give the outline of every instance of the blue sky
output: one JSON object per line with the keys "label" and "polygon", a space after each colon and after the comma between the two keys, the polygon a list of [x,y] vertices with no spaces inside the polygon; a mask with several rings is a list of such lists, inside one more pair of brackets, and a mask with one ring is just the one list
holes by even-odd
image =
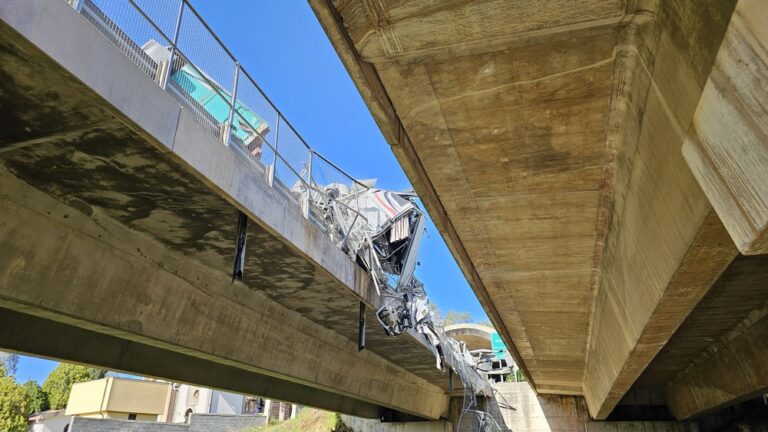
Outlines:
{"label": "blue sky", "polygon": [[[192,0],[193,4],[219,37],[310,145],[356,178],[378,178],[378,187],[401,191],[412,188],[316,18],[305,0],[264,1],[242,0],[220,0],[214,1]],[[485,314],[434,225],[429,221],[427,229],[428,234],[423,243],[417,275],[425,284],[431,300],[444,312],[451,310],[468,311],[476,321],[485,321]],[[20,362],[17,378],[23,380],[30,378],[42,381],[55,363],[39,359],[25,359]]]}

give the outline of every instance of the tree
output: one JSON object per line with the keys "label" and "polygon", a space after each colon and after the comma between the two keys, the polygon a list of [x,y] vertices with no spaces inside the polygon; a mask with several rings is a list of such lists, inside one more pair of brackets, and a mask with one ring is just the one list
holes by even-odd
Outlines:
{"label": "tree", "polygon": [[49,409],[49,404],[47,395],[42,389],[40,385],[34,380],[30,380],[23,385],[30,399],[32,412],[38,412],[45,411]]}
{"label": "tree", "polygon": [[31,413],[31,402],[25,388],[16,383],[14,377],[6,374],[5,364],[0,365],[0,430],[11,432],[26,432],[27,428],[28,415]]}
{"label": "tree", "polygon": [[478,324],[488,327],[494,328],[494,327],[493,323],[489,320],[484,320],[486,321],[479,322]]}
{"label": "tree", "polygon": [[449,310],[445,315],[443,321],[443,325],[446,326],[455,324],[470,323],[472,322],[472,318],[470,312],[458,312],[453,310]]}
{"label": "tree", "polygon": [[65,363],[60,363],[48,376],[42,386],[42,390],[46,393],[49,401],[50,409],[62,409],[66,407],[73,384],[99,379],[106,376],[106,370]]}
{"label": "tree", "polygon": [[442,313],[438,307],[433,303],[429,302],[428,306],[431,312],[432,318],[433,323],[436,325],[442,325]]}
{"label": "tree", "polygon": [[4,369],[8,375],[15,375],[17,368],[19,357],[17,354],[8,353],[4,352],[0,352],[0,363],[4,368]]}

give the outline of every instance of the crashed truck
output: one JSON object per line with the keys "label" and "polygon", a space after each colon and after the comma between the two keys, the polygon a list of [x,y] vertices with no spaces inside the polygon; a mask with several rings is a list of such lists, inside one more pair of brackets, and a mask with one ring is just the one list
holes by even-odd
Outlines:
{"label": "crashed truck", "polygon": [[[324,187],[323,194],[314,192],[311,200],[329,229],[331,237],[338,240],[343,250],[354,257],[371,275],[378,293],[386,300],[375,315],[388,335],[397,336],[412,328],[425,336],[429,342],[441,353],[440,339],[432,321],[428,300],[422,283],[414,276],[421,241],[425,231],[425,219],[423,214],[412,201],[416,197],[413,193],[387,191],[366,186],[364,183],[354,184],[352,188],[338,182]],[[438,359],[438,367],[442,368],[442,360]],[[373,181],[368,181],[368,185],[374,185]]]}
{"label": "crashed truck", "polygon": [[[424,285],[415,276],[421,242],[426,230],[426,217],[415,203],[417,196],[411,192],[396,192],[375,188],[375,180],[353,181],[351,185],[344,183],[333,183],[326,185],[312,184],[310,197],[311,213],[318,218],[321,226],[325,226],[328,234],[341,248],[369,272],[383,303],[376,312],[376,316],[387,335],[396,336],[409,331],[418,332],[434,349],[437,368],[443,370],[448,366],[459,376],[465,389],[475,393],[482,390],[486,383],[478,381],[478,360],[473,357],[464,344],[444,335],[441,327],[435,325]],[[292,188],[294,192],[306,194],[307,185],[298,181]]]}

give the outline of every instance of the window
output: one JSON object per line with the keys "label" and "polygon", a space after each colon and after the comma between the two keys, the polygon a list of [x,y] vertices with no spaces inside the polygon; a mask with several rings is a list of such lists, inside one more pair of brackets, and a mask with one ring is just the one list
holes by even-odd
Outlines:
{"label": "window", "polygon": [[137,418],[137,414],[135,413],[129,413],[128,416],[128,420],[136,420]]}
{"label": "window", "polygon": [[259,398],[251,397],[244,397],[244,404],[242,414],[255,414],[262,413],[264,409],[264,403],[263,399]]}
{"label": "window", "polygon": [[185,417],[185,423],[189,424],[191,417],[192,413],[193,413],[192,409],[188,409],[185,414],[184,419]]}

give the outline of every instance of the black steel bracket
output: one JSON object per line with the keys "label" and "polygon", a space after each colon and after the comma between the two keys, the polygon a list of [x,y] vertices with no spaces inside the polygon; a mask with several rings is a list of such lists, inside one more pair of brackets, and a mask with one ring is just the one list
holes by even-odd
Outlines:
{"label": "black steel bracket", "polygon": [[358,332],[359,330],[358,339],[358,351],[362,351],[365,347],[365,320],[366,304],[361,301],[359,308],[359,325]]}
{"label": "black steel bracket", "polygon": [[235,279],[242,280],[244,273],[246,244],[248,217],[242,212],[238,212],[238,221],[235,257],[233,266],[232,281],[233,283]]}

